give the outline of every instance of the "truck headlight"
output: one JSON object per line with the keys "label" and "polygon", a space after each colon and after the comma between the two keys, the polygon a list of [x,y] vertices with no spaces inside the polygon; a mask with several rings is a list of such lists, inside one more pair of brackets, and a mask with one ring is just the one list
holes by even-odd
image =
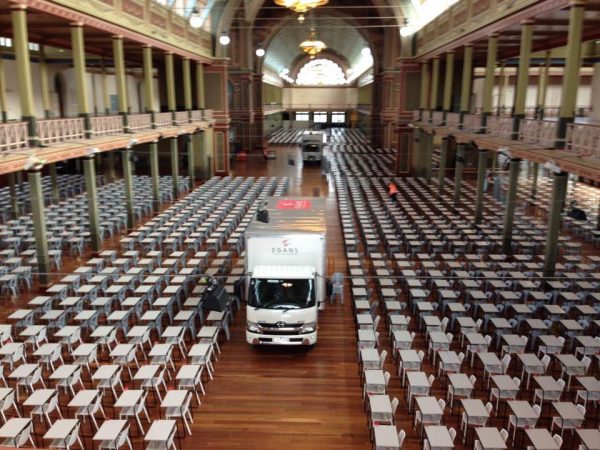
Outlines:
{"label": "truck headlight", "polygon": [[303,327],[303,332],[306,333],[311,333],[315,331],[316,329],[316,322],[311,322],[309,323],[305,323]]}
{"label": "truck headlight", "polygon": [[260,332],[260,328],[259,328],[258,324],[250,321],[247,321],[247,330],[251,332]]}

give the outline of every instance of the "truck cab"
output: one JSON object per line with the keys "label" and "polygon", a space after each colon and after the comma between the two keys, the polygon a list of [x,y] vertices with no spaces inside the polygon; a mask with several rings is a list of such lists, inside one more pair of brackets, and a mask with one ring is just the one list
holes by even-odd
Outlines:
{"label": "truck cab", "polygon": [[303,161],[308,162],[313,161],[318,162],[322,161],[324,145],[326,141],[326,136],[324,132],[320,131],[305,131],[301,137],[301,148]]}
{"label": "truck cab", "polygon": [[247,319],[248,342],[255,344],[310,345],[316,344],[317,316],[318,312],[315,289],[316,285],[316,273],[314,267],[304,266],[257,266],[249,279]]}

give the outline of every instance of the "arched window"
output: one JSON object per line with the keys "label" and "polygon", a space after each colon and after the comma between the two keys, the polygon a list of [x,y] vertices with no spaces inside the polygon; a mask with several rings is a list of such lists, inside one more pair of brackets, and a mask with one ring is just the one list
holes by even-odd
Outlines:
{"label": "arched window", "polygon": [[297,85],[317,86],[334,86],[348,84],[342,68],[338,64],[331,60],[327,59],[314,59],[306,63],[300,70],[297,77],[296,82]]}

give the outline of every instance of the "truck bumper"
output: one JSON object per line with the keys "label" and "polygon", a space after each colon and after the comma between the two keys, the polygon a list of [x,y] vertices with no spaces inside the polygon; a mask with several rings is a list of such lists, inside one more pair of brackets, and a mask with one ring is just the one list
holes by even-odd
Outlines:
{"label": "truck bumper", "polygon": [[312,333],[299,335],[269,335],[250,332],[246,330],[246,339],[249,344],[256,345],[286,345],[299,346],[306,345],[304,346],[314,345],[317,340],[317,333],[316,331]]}

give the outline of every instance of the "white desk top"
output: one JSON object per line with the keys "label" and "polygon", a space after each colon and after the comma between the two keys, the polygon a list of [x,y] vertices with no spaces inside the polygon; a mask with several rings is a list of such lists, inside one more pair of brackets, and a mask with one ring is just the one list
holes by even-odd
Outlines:
{"label": "white desk top", "polygon": [[96,433],[93,438],[94,441],[115,441],[118,437],[128,426],[128,421],[124,420],[105,420],[102,424]]}

